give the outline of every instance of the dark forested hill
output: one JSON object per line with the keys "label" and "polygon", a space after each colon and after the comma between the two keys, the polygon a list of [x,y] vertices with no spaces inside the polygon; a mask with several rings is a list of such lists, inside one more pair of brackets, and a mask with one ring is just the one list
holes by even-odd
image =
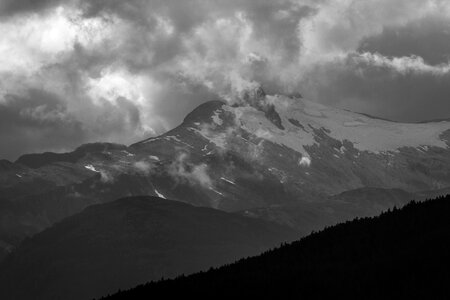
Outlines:
{"label": "dark forested hill", "polygon": [[359,219],[332,227],[311,235],[289,245],[284,246],[256,257],[242,260],[234,264],[186,277],[146,284],[129,291],[116,294],[109,299],[149,299],[163,294],[166,298],[175,295],[215,296],[248,296],[254,298],[289,294],[292,298],[325,299],[330,298],[387,299],[405,299],[410,298],[433,299],[447,299],[450,295],[450,196],[419,203],[412,203],[399,210],[388,212],[374,218]]}
{"label": "dark forested hill", "polygon": [[0,299],[86,299],[97,297],[152,280],[205,270],[212,266],[218,266],[245,257],[259,254],[286,241],[292,241],[299,237],[298,233],[290,228],[264,221],[245,217],[208,208],[201,208],[179,202],[152,197],[131,197],[104,204],[91,206],[83,211],[56,224],[22,243],[0,266]]}

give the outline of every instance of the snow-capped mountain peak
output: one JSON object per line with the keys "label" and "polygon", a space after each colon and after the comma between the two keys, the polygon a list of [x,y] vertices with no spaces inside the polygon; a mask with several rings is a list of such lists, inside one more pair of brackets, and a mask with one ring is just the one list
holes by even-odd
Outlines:
{"label": "snow-capped mountain peak", "polygon": [[[331,138],[342,142],[347,141],[353,145],[357,150],[378,153],[397,151],[404,147],[423,148],[432,147],[447,148],[449,141],[446,135],[446,131],[450,130],[450,122],[410,123],[400,123],[374,118],[361,114],[329,107],[308,100],[278,95],[269,96],[261,89],[244,94],[244,100],[238,105],[217,105],[212,115],[197,121],[201,128],[198,132],[217,146],[222,148],[226,147],[227,132],[232,135],[236,130],[236,126],[261,139],[285,146],[308,157],[310,156],[305,147],[314,145],[318,143],[317,132],[321,131]],[[225,120],[221,118],[228,119],[226,130],[215,130],[211,131],[212,127],[220,127]]]}
{"label": "snow-capped mountain peak", "polygon": [[[14,163],[4,162],[0,172],[0,191],[6,200],[26,206],[29,201],[37,213],[30,215],[27,209],[15,208],[4,213],[13,215],[5,221],[5,226],[19,228],[18,234],[22,236],[21,228],[32,227],[39,230],[93,203],[104,202],[131,195],[151,195],[229,211],[248,211],[251,215],[257,208],[266,208],[263,213],[277,207],[281,209],[274,218],[285,218],[283,207],[313,203],[334,203],[333,197],[343,192],[362,189],[401,190],[407,194],[450,187],[450,121],[414,124],[396,123],[326,106],[298,97],[278,95],[266,95],[260,88],[243,95],[242,100],[231,103],[212,101],[204,103],[187,115],[182,124],[161,136],[153,137],[129,146],[99,143],[82,146],[70,153],[48,153],[23,156]],[[47,199],[44,203],[38,199]]]}

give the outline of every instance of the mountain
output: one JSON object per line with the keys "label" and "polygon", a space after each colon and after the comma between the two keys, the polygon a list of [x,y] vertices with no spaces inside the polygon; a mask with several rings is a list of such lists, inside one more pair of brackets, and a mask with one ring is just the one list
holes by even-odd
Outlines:
{"label": "mountain", "polygon": [[103,204],[91,206],[81,212],[58,223],[22,243],[0,266],[0,299],[87,299],[104,295],[122,289],[126,289],[149,280],[172,277],[183,273],[187,274],[232,262],[240,258],[258,254],[283,242],[295,240],[299,235],[295,230],[268,222],[249,218],[208,208],[202,208],[155,197],[130,197]]}
{"label": "mountain", "polygon": [[[230,212],[248,212],[248,216],[263,217],[294,226],[307,234],[311,228],[317,229],[357,216],[362,212],[366,215],[373,215],[395,204],[379,196],[377,205],[363,199],[374,198],[364,190],[371,189],[381,195],[402,191],[402,204],[412,198],[422,199],[428,194],[442,191],[450,187],[450,122],[444,121],[412,124],[387,121],[356,113],[323,106],[296,96],[266,95],[262,88],[244,92],[233,104],[216,101],[206,102],[192,111],[178,127],[160,136],[147,139],[129,146],[106,143],[85,144],[72,152],[60,154],[52,153],[25,155],[13,163],[4,162],[0,163],[0,246],[6,253],[18,245],[20,241],[93,204],[104,203],[123,197],[143,195],[158,196],[201,206],[211,207]],[[348,191],[358,195],[358,203],[341,200],[339,195]],[[303,220],[304,214],[322,216],[318,219]]]}
{"label": "mountain", "polygon": [[[321,230],[325,227],[334,225],[358,217],[373,217],[393,207],[401,207],[409,203],[412,199],[423,200],[433,193],[428,191],[422,195],[410,193],[397,189],[361,188],[334,195],[320,200],[308,202],[299,202],[294,204],[263,207],[251,209],[239,212],[243,215],[254,218],[259,218],[264,219],[299,229],[304,236],[311,232]],[[447,193],[444,191],[436,192],[437,196]]]}
{"label": "mountain", "polygon": [[359,219],[332,227],[311,235],[289,245],[285,245],[256,257],[244,259],[230,265],[185,277],[181,276],[173,280],[166,280],[139,286],[134,289],[116,294],[105,299],[147,299],[151,297],[165,297],[182,296],[211,297],[219,295],[223,297],[243,297],[262,298],[287,296],[304,299],[326,299],[330,298],[361,299],[448,299],[450,292],[448,288],[450,260],[450,218],[450,195],[435,200],[409,204],[401,209],[396,209],[374,218]]}

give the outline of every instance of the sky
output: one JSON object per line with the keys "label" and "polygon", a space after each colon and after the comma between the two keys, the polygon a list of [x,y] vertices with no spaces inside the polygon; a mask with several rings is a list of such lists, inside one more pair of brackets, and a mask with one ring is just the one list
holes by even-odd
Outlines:
{"label": "sky", "polygon": [[142,0],[0,0],[0,157],[12,160],[25,153],[48,151],[69,151],[83,143],[101,141],[129,144],[164,132],[178,125],[187,113],[203,102],[218,99],[232,101],[245,89],[262,86],[268,94],[300,93],[306,98],[324,104],[398,121],[413,122],[450,117],[450,1],[440,0]]}

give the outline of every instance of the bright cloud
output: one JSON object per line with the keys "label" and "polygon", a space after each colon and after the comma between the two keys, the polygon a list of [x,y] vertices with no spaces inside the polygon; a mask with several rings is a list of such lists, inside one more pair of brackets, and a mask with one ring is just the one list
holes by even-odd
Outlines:
{"label": "bright cloud", "polygon": [[[189,111],[202,102],[219,98],[231,100],[247,89],[262,85],[268,93],[298,92],[319,102],[402,120],[443,117],[450,109],[446,96],[447,90],[445,80],[449,75],[448,53],[450,45],[440,42],[429,56],[441,59],[432,64],[419,54],[407,51],[408,47],[391,49],[396,55],[383,52],[383,45],[400,35],[407,35],[409,40],[417,45],[428,35],[420,31],[424,28],[447,28],[450,23],[450,2],[442,0],[372,0],[314,1],[310,0],[140,1],[47,0],[43,1],[7,0],[0,4],[0,116],[5,120],[2,124],[5,143],[0,142],[0,156],[13,158],[19,153],[44,150],[66,150],[73,147],[73,143],[101,140],[129,143],[165,131],[177,125]],[[66,145],[53,141],[50,127],[44,129],[35,124],[36,118],[67,125],[58,127],[58,136],[67,136]],[[23,137],[31,131],[44,142],[40,146],[13,144],[14,136]],[[379,50],[361,47],[372,38],[377,38]],[[444,29],[427,42],[447,41]],[[429,101],[427,94],[433,94],[434,105],[423,105]],[[421,55],[427,55],[428,48],[420,48]],[[411,85],[416,91],[411,95]]]}

